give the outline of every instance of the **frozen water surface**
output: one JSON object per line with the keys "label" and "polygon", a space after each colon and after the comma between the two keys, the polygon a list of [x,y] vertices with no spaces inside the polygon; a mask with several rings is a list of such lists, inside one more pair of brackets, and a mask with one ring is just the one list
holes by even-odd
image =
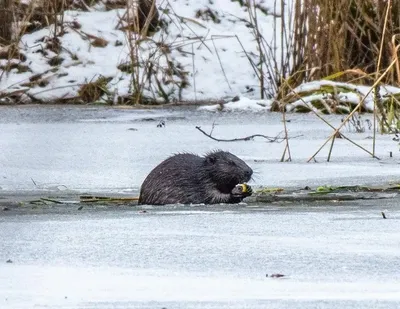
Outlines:
{"label": "frozen water surface", "polygon": [[[218,138],[236,138],[256,134],[262,134],[274,137],[283,130],[281,115],[276,113],[258,112],[215,113],[186,108],[162,110],[141,110],[86,107],[20,107],[16,108],[0,107],[1,116],[0,125],[1,134],[0,141],[0,187],[4,190],[31,190],[52,189],[57,190],[122,191],[137,190],[151,169],[171,154],[186,151],[202,154],[213,149],[220,148],[233,152],[244,159],[256,172],[252,185],[279,186],[292,186],[378,183],[396,181],[400,175],[398,143],[392,140],[393,136],[377,136],[377,154],[382,160],[374,160],[366,153],[343,139],[336,139],[331,162],[326,162],[329,143],[317,157],[317,162],[305,163],[332,133],[332,129],[312,115],[288,114],[288,127],[291,138],[290,143],[293,162],[280,163],[285,143],[270,143],[260,138],[246,142],[224,143],[213,141],[197,130],[196,125],[209,132],[215,123],[213,135]],[[372,151],[372,132],[366,127],[366,133],[358,134],[343,128],[342,133]],[[330,116],[328,120],[335,126],[339,126],[342,117]],[[160,121],[165,121],[165,127],[156,127]]]}
{"label": "frozen water surface", "polygon": [[[0,308],[315,308],[397,308],[400,304],[400,254],[399,209],[390,205],[385,205],[390,218],[384,221],[380,216],[380,209],[371,205],[349,205],[303,208],[226,206],[149,209],[147,213],[139,213],[137,209],[126,211],[89,212],[71,215],[9,216],[0,218],[0,233],[2,237],[0,255]],[[282,279],[265,277],[275,273],[285,274]],[[5,263],[10,258],[14,263]]]}
{"label": "frozen water surface", "polygon": [[[72,212],[65,214],[16,215],[11,212],[0,212],[0,308],[307,308],[400,308],[400,240],[398,199],[338,203],[283,206],[274,205],[146,208],[147,213],[140,213],[138,208]],[[326,149],[317,158],[317,163],[305,163],[331,133],[330,128],[311,115],[289,115],[289,132],[292,137],[291,149],[294,162],[279,163],[284,144],[268,143],[260,139],[248,142],[216,143],[195,129],[196,124],[209,131],[215,121],[214,135],[221,138],[235,138],[258,133],[274,136],[282,130],[280,115],[268,113],[232,113],[222,114],[196,111],[191,109],[170,110],[129,110],[88,107],[0,107],[0,150],[0,192],[27,190],[67,190],[135,193],[149,170],[172,153],[182,151],[201,153],[217,148],[229,150],[243,158],[257,171],[252,185],[290,186],[380,183],[396,182],[399,176],[397,143],[388,136],[377,136],[377,155],[383,159],[379,162],[343,140],[336,140],[332,162],[326,163]],[[371,149],[370,130],[360,135],[343,130],[345,134]],[[327,118],[335,125],[340,124],[340,116]],[[283,278],[265,277],[275,273],[285,274]],[[383,220],[380,213],[384,209],[389,219]],[[156,127],[160,120],[165,121],[166,127]]]}

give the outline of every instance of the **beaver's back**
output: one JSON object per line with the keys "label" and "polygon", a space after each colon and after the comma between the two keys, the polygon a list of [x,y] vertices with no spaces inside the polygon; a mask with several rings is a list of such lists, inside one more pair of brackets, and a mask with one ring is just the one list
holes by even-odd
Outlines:
{"label": "beaver's back", "polygon": [[143,182],[141,189],[139,200],[139,204],[145,204],[158,205],[182,203],[183,204],[198,203],[202,203],[204,199],[204,185],[200,184],[201,174],[203,170],[205,159],[197,155],[186,153],[178,154],[168,158],[153,169]]}

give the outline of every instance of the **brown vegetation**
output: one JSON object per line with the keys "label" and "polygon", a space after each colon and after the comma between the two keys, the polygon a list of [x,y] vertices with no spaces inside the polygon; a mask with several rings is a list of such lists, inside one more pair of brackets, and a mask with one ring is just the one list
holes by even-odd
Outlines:
{"label": "brown vegetation", "polygon": [[123,19],[128,25],[122,28],[125,30],[129,30],[144,36],[154,32],[157,28],[159,21],[159,13],[156,7],[156,0],[126,0],[127,4],[127,12]]}
{"label": "brown vegetation", "polygon": [[13,1],[11,0],[0,0],[0,44],[4,44],[11,41],[13,33],[12,32],[13,17],[12,10],[12,5]]}
{"label": "brown vegetation", "polygon": [[109,94],[108,90],[107,89],[107,85],[111,79],[103,76],[100,76],[96,81],[92,81],[82,85],[81,86],[78,92],[79,96],[79,97],[83,102],[87,103],[91,103],[95,102],[101,98],[104,94]]}
{"label": "brown vegetation", "polygon": [[[400,85],[400,65],[397,60],[400,23],[400,0],[293,0],[293,8],[289,7],[283,0],[275,2],[276,10],[268,10],[260,6],[259,1],[249,0],[234,0],[247,9],[249,15],[248,19],[259,51],[258,60],[251,63],[260,82],[261,97],[274,97],[282,103],[293,88],[306,81],[326,78],[336,80],[371,84],[381,76],[383,71],[396,59],[396,64],[392,66],[381,81],[393,85]],[[124,6],[128,11],[122,18],[119,29],[126,30],[131,53],[130,60],[120,65],[119,69],[125,72],[131,72],[134,97],[133,102],[141,102],[145,81],[161,72],[162,80],[156,80],[158,93],[168,102],[170,94],[165,91],[163,86],[174,81],[174,76],[179,79],[179,87],[184,88],[188,83],[185,71],[172,61],[169,55],[172,48],[163,42],[154,42],[147,36],[159,28],[162,22],[154,0],[33,0],[28,4],[23,4],[18,0],[0,0],[0,45],[9,45],[17,42],[21,34],[55,23],[61,26],[63,22],[63,12],[67,9],[88,10],[90,6],[101,1],[108,9]],[[260,13],[275,16],[275,43],[266,42],[261,33],[258,17]],[[62,26],[51,37],[46,39],[46,47],[58,54],[62,47],[57,36],[62,35]],[[139,49],[145,44],[157,46],[157,51],[145,60],[139,58]],[[208,8],[196,11],[199,18],[219,20],[218,12]],[[109,42],[101,38],[79,31],[80,34],[86,36],[94,47],[105,47]],[[17,44],[13,44],[13,48],[2,49],[0,54],[7,54],[8,59],[20,57]],[[160,57],[168,60],[168,68],[162,68],[158,64]],[[49,60],[56,67],[63,59],[57,56]],[[17,32],[12,34],[14,15],[18,24]],[[70,28],[77,31],[81,26],[77,23],[71,23]],[[283,47],[281,56],[276,53],[278,43]],[[145,68],[145,72],[140,75],[138,67]],[[274,90],[267,94],[267,87]],[[282,110],[278,103],[275,110]],[[17,64],[10,64],[9,70]],[[290,10],[279,16],[284,10]]]}
{"label": "brown vegetation", "polygon": [[[389,1],[363,0],[296,0],[294,10],[294,43],[293,56],[294,64],[293,71],[300,75],[299,81],[317,80],[339,72],[349,72],[350,74],[343,74],[337,79],[347,81],[355,79],[361,82],[360,76],[351,74],[353,69],[360,69],[369,78],[363,82],[371,83],[371,79],[377,78],[376,74],[388,67],[392,60],[398,58],[398,52],[397,48],[400,25],[400,0]],[[400,84],[400,72],[397,64],[382,81],[391,84]],[[386,21],[385,19],[388,5],[390,5],[388,17]]]}
{"label": "brown vegetation", "polygon": [[[65,10],[72,9],[77,9],[85,11],[89,11],[91,6],[101,1],[99,0],[82,0],[78,1],[70,0],[32,0],[29,2],[23,2],[19,0],[0,0],[0,45],[7,45],[12,43],[14,37],[16,42],[22,34],[29,33],[55,23],[62,24],[62,17]],[[103,0],[104,7],[108,10],[127,6],[126,5],[127,0]]]}

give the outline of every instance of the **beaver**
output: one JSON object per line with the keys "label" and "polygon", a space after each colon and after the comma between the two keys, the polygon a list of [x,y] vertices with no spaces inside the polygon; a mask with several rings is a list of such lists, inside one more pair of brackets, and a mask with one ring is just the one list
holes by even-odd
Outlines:
{"label": "beaver", "polygon": [[191,153],[182,153],[173,155],[162,162],[151,171],[142,184],[138,204],[158,205],[173,204],[198,204],[239,203],[246,197],[252,195],[252,188],[248,185],[237,185],[250,181],[253,171],[246,163],[236,156],[231,153],[220,150],[215,150],[202,157]]}

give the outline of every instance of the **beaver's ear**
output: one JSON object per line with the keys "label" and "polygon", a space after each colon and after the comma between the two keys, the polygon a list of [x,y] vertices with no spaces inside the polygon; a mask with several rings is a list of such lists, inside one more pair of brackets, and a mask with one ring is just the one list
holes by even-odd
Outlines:
{"label": "beaver's ear", "polygon": [[217,160],[215,156],[211,155],[208,155],[206,159],[207,163],[214,164],[216,161]]}

